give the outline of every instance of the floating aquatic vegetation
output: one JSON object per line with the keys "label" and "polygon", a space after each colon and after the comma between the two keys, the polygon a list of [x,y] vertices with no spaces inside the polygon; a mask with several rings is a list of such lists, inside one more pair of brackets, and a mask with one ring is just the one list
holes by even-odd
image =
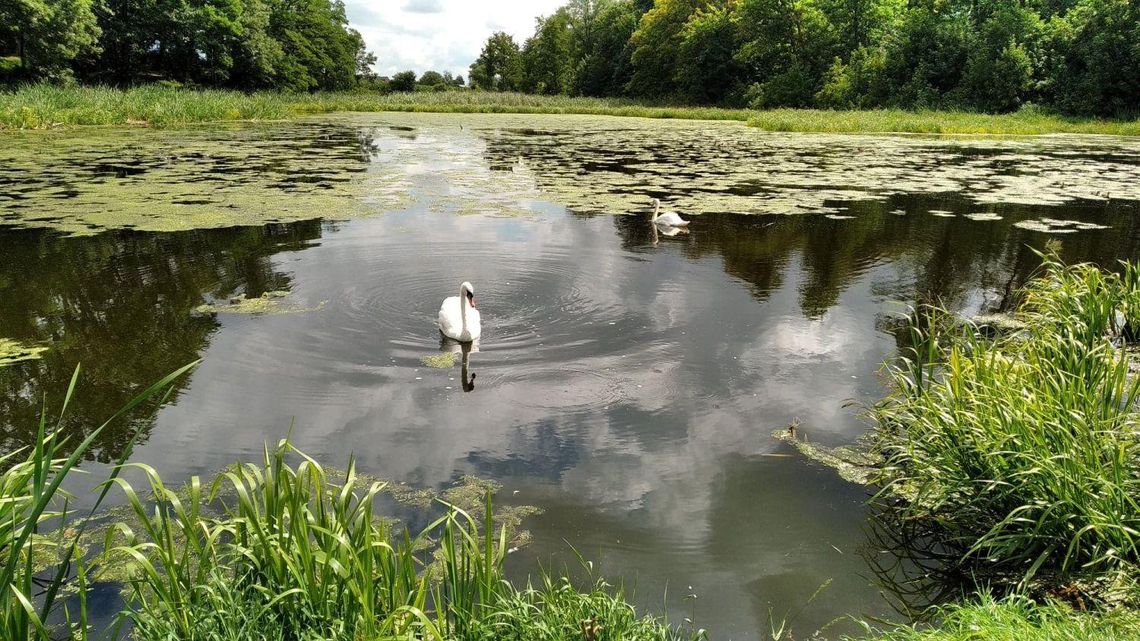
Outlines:
{"label": "floating aquatic vegetation", "polygon": [[315,219],[346,219],[404,207],[411,200],[389,181],[373,182],[367,141],[357,127],[320,123],[267,123],[258,125],[196,127],[184,130],[114,129],[79,130],[70,132],[8,132],[0,149],[0,224],[50,228],[75,236],[122,228],[150,231],[175,231]]}
{"label": "floating aquatic vegetation", "polygon": [[405,208],[417,203],[437,212],[512,216],[533,214],[541,202],[555,202],[581,213],[648,214],[655,196],[682,213],[841,214],[837,203],[886,200],[906,194],[958,194],[979,204],[1059,205],[1079,200],[1140,200],[1140,141],[1121,139],[954,139],[923,137],[782,134],[763,132],[739,123],[557,115],[384,113],[326,115],[292,122],[193,127],[185,130],[114,129],[9,133],[0,152],[0,224],[45,227],[76,235],[120,228],[167,231],[323,218],[345,219]]}
{"label": "floating aquatic vegetation", "polygon": [[848,220],[853,219],[856,217],[848,215],[832,214],[828,214],[824,217],[833,220]]}
{"label": "floating aquatic vegetation", "polygon": [[936,215],[954,215],[952,211],[946,210],[935,209],[933,210],[929,210],[929,213]]}
{"label": "floating aquatic vegetation", "polygon": [[7,366],[18,362],[36,360],[40,358],[42,353],[46,352],[49,348],[42,346],[29,345],[9,339],[0,338],[0,367]]}
{"label": "floating aquatic vegetation", "polygon": [[1063,234],[1074,233],[1078,231],[1107,229],[1107,226],[1098,224],[1071,220],[1060,220],[1049,218],[1043,218],[1039,220],[1027,220],[1016,222],[1013,226],[1024,229],[1046,233],[1059,234]]}
{"label": "floating aquatic vegetation", "polygon": [[195,312],[199,314],[244,314],[248,315],[291,314],[318,311],[323,308],[327,301],[323,301],[314,307],[306,307],[283,300],[291,294],[287,291],[269,291],[256,298],[247,298],[243,295],[236,296],[224,302],[218,302],[202,304],[195,308]]}
{"label": "floating aquatic vegetation", "polygon": [[997,214],[984,212],[982,213],[976,213],[966,214],[965,217],[974,221],[995,221],[1002,220],[1003,217]]}
{"label": "floating aquatic vegetation", "polygon": [[876,474],[877,459],[867,452],[851,446],[844,446],[830,448],[809,442],[798,437],[795,429],[783,428],[773,432],[773,437],[793,446],[806,457],[836,470],[841,477],[850,482],[863,485],[869,484]]}
{"label": "floating aquatic vegetation", "polygon": [[947,218],[953,218],[957,217],[956,214],[951,213],[947,212],[931,212],[933,216]]}
{"label": "floating aquatic vegetation", "polygon": [[429,355],[421,357],[421,363],[428,367],[439,369],[448,369],[454,366],[455,362],[455,354],[451,352],[443,352],[438,354]]}

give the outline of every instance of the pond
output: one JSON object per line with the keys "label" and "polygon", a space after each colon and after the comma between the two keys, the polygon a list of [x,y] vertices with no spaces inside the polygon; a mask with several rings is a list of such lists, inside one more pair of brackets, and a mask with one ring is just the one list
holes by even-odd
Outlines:
{"label": "pond", "polygon": [[[936,300],[965,315],[1003,309],[1040,262],[1032,250],[1054,238],[1064,258],[1110,264],[1140,255],[1140,142],[1109,138],[992,139],[768,134],[739,125],[590,117],[381,114],[176,130],[118,129],[4,134],[0,157],[0,338],[12,358],[0,354],[0,450],[10,451],[32,440],[41,402],[61,400],[77,362],[85,373],[65,425],[77,433],[91,430],[144,385],[199,357],[203,361],[162,408],[103,434],[93,451],[92,471],[118,456],[135,427],[143,430],[132,459],[152,464],[172,483],[260,455],[262,446],[290,433],[300,448],[332,466],[355,453],[361,470],[419,488],[441,489],[468,474],[502,483],[500,501],[542,508],[524,524],[533,540],[508,558],[515,577],[575,564],[576,549],[604,576],[623,581],[639,607],[707,628],[718,639],[753,638],[788,616],[798,637],[855,631],[843,615],[891,617],[890,591],[876,572],[892,554],[869,536],[867,493],[771,436],[796,421],[800,435],[823,445],[852,444],[867,428],[859,409],[884,395],[879,366],[897,350],[894,319],[916,300]],[[451,358],[433,322],[441,300],[472,281],[485,328],[476,352]],[[648,221],[653,197],[692,219],[689,234],[656,235]]]}

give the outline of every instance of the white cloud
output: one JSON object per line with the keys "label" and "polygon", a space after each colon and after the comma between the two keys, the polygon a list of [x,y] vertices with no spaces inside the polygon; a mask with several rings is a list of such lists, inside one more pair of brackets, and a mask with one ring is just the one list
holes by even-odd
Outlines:
{"label": "white cloud", "polygon": [[485,40],[493,31],[502,30],[512,35],[520,44],[533,33],[536,18],[541,15],[549,15],[566,0],[499,0],[491,2],[471,2],[467,0],[347,0],[346,5],[350,25],[361,33],[369,49],[377,55],[376,72],[389,76],[399,71],[412,69],[419,73],[430,69],[467,75],[468,68],[478,55]]}

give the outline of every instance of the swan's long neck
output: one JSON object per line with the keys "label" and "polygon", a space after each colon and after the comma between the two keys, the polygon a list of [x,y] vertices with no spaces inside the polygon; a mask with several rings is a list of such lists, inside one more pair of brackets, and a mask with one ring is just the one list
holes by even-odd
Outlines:
{"label": "swan's long neck", "polygon": [[659,203],[659,201],[655,201],[655,207],[652,219],[650,220],[655,221],[659,218],[660,201]]}
{"label": "swan's long neck", "polygon": [[466,312],[468,304],[467,295],[466,291],[461,287],[460,293],[461,315],[461,323],[462,331],[466,333],[467,327],[467,316]]}

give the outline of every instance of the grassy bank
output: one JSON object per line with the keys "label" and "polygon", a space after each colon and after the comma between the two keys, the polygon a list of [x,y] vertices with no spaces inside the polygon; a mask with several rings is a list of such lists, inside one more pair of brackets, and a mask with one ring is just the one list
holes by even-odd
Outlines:
{"label": "grassy bank", "polygon": [[935,627],[905,627],[878,634],[870,634],[877,641],[1090,641],[1130,641],[1140,638],[1140,615],[1131,610],[1121,610],[1105,613],[1078,612],[1061,605],[1047,604],[1043,605],[1021,598],[1013,598],[997,601],[991,598],[982,598],[976,603],[948,606],[940,609],[934,617],[938,623]]}
{"label": "grassy bank", "polygon": [[995,115],[963,112],[933,111],[875,110],[845,111],[798,109],[778,109],[754,113],[748,119],[748,125],[770,131],[793,132],[867,133],[880,132],[957,135],[1040,135],[1064,133],[1133,136],[1140,135],[1140,120],[1124,121],[1067,118],[1029,109],[1010,114]]}
{"label": "grassy bank", "polygon": [[276,120],[317,113],[406,111],[415,112],[557,114],[584,114],[657,118],[742,121],[763,130],[794,132],[873,133],[884,132],[1023,135],[1058,133],[1140,135],[1140,121],[1113,121],[1069,119],[1029,110],[1005,116],[949,112],[781,110],[766,111],[661,105],[628,100],[463,91],[381,94],[350,93],[287,94],[266,92],[248,94],[230,91],[181,89],[151,86],[122,90],[100,87],[63,87],[35,85],[0,94],[0,128],[29,129],[84,125],[146,125],[162,127],[201,122],[248,120]]}

